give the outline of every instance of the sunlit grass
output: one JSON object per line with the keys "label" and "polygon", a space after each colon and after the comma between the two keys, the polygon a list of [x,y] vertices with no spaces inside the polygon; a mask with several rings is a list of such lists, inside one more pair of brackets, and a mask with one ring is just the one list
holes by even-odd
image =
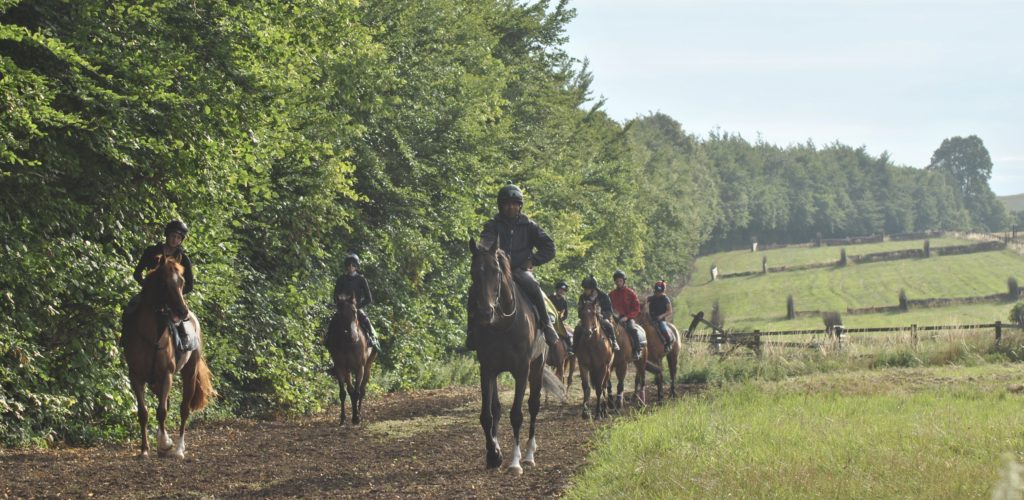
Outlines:
{"label": "sunlit grass", "polygon": [[724,498],[728,497],[815,498],[954,498],[986,496],[999,479],[1004,454],[1010,452],[1019,462],[1024,453],[1022,397],[1007,390],[1024,379],[1017,365],[983,365],[975,367],[928,367],[818,373],[777,381],[751,381],[727,385],[682,399],[654,413],[634,419],[622,419],[609,428],[589,457],[586,471],[567,494],[572,498],[620,497],[627,498]]}

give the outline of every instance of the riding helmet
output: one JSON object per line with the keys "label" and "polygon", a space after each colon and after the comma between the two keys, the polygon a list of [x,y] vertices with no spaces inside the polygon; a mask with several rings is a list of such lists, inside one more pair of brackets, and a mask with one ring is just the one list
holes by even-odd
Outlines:
{"label": "riding helmet", "polygon": [[584,279],[583,279],[581,284],[582,288],[587,289],[597,289],[598,287],[597,282],[594,276],[590,276]]}
{"label": "riding helmet", "polygon": [[189,231],[188,227],[183,221],[179,220],[173,220],[165,226],[164,236],[169,236],[173,233],[177,233],[181,234],[182,238],[186,237]]}
{"label": "riding helmet", "polygon": [[360,267],[361,263],[360,259],[357,254],[353,253],[349,253],[346,257],[343,262],[343,267],[347,268],[350,263],[353,263],[358,268]]}
{"label": "riding helmet", "polygon": [[525,204],[522,192],[519,187],[515,185],[510,181],[498,191],[497,200],[499,208],[505,203],[509,201],[515,202],[521,205]]}
{"label": "riding helmet", "polygon": [[654,291],[657,292],[664,292],[666,288],[666,283],[663,281],[659,281],[655,283],[654,287]]}
{"label": "riding helmet", "polygon": [[614,272],[613,276],[613,280],[615,280],[621,278],[624,280],[626,279],[626,275],[624,271],[620,270],[618,270]]}
{"label": "riding helmet", "polygon": [[568,291],[568,286],[566,282],[564,281],[559,281],[556,285],[556,290],[559,289]]}

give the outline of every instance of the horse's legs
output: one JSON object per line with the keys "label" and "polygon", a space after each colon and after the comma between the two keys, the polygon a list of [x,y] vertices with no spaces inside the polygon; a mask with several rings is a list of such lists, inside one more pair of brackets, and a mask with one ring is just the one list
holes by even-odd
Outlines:
{"label": "horse's legs", "polygon": [[137,415],[141,433],[141,437],[139,458],[148,458],[149,454],[148,429],[148,410],[146,406],[145,395],[146,385],[144,380],[139,380],[131,379],[131,386],[137,401]]}
{"label": "horse's legs", "polygon": [[[582,418],[586,419],[590,417],[587,405],[590,395],[590,369],[580,364],[580,377],[583,394],[583,401]],[[598,399],[602,389],[599,385],[595,386]]]}
{"label": "horse's legs", "polygon": [[628,364],[624,362],[621,365],[616,367],[616,376],[618,380],[615,404],[615,408],[622,408],[624,405],[624,386]]}
{"label": "horse's legs", "polygon": [[532,364],[529,376],[530,394],[528,402],[528,407],[530,415],[530,420],[529,435],[526,453],[523,462],[522,466],[532,466],[535,464],[534,455],[537,447],[536,442],[536,421],[540,406],[540,394],[544,369],[543,358],[539,357]]}
{"label": "horse's legs", "polygon": [[372,368],[372,364],[377,355],[376,351],[374,350],[365,362],[362,369],[362,374],[358,388],[360,397],[358,402],[360,415],[361,415],[362,405],[364,399],[366,395],[366,391]]}
{"label": "horse's legs", "polygon": [[158,428],[158,443],[157,448],[159,456],[164,456],[173,448],[174,444],[166,430],[166,418],[168,413],[170,388],[172,384],[172,373],[166,373],[163,377],[159,377],[156,387],[157,391],[158,406],[157,410]]}
{"label": "horse's legs", "polygon": [[481,407],[480,421],[485,437],[485,444],[487,452],[486,459],[486,464],[487,468],[495,468],[500,466],[502,462],[502,455],[496,439],[496,433],[497,420],[493,413],[494,400],[497,400],[496,387],[496,376],[487,372],[481,367],[480,373],[481,395],[482,402]]}
{"label": "horse's legs", "polygon": [[339,385],[340,409],[340,425],[344,425],[346,421],[345,406],[347,391],[346,389],[349,384],[350,374],[346,371],[341,371],[341,373],[336,373],[336,377]]}
{"label": "horse's legs", "polygon": [[348,385],[348,389],[352,402],[352,424],[359,424],[361,420],[359,411],[362,395],[360,390],[362,381],[362,373],[357,370],[353,380]]}
{"label": "horse's legs", "polygon": [[529,366],[524,369],[520,367],[515,375],[515,386],[513,404],[510,411],[510,421],[512,425],[514,445],[512,460],[508,468],[509,473],[517,474],[522,474],[522,468],[520,464],[521,453],[520,442],[519,438],[521,426],[523,420],[522,405],[526,389]]}
{"label": "horse's legs", "polygon": [[173,454],[178,458],[184,458],[185,444],[185,430],[187,421],[190,415],[191,407],[191,403],[196,387],[198,371],[198,362],[199,356],[192,356],[182,371],[182,398],[179,409],[180,417],[178,442]]}
{"label": "horse's legs", "polygon": [[670,352],[667,357],[668,357],[668,362],[670,374],[670,384],[669,391],[670,397],[676,397],[675,387],[675,383],[677,370],[678,358],[678,349],[675,349],[674,352]]}

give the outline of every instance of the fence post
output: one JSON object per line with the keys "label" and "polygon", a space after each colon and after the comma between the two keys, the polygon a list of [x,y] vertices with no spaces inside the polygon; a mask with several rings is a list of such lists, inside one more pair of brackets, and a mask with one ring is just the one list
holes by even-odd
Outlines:
{"label": "fence post", "polygon": [[917,325],[912,323],[911,328],[911,333],[912,345],[917,348],[918,342]]}
{"label": "fence post", "polygon": [[1000,346],[1002,335],[1002,326],[1001,321],[995,321],[995,340],[996,346]]}
{"label": "fence post", "polygon": [[762,348],[760,332],[759,330],[754,330],[754,347],[755,353],[758,357],[762,357]]}

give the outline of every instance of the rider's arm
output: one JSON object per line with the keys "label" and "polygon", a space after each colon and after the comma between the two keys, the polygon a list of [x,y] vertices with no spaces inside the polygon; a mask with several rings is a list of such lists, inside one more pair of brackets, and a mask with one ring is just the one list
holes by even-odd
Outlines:
{"label": "rider's arm", "polygon": [[661,315],[661,320],[665,320],[673,314],[673,309],[672,305],[671,300],[666,297],[666,302],[667,306],[666,311],[665,313]]}
{"label": "rider's arm", "polygon": [[362,309],[372,304],[372,295],[367,281],[364,276],[360,276],[360,286],[361,290],[360,294],[358,307]]}
{"label": "rider's arm", "polygon": [[533,234],[531,234],[531,240],[532,246],[537,250],[531,255],[530,260],[534,266],[539,266],[553,259],[556,253],[554,240],[535,223],[533,223],[531,230]]}
{"label": "rider's arm", "polygon": [[182,254],[182,258],[181,263],[184,269],[184,278],[185,282],[183,290],[183,294],[189,294],[193,290],[194,278],[191,260],[186,254]]}
{"label": "rider's arm", "polygon": [[145,249],[136,266],[132,277],[141,285],[144,279],[143,274],[147,269],[152,260],[153,260],[151,254],[154,253],[150,250],[155,247],[149,247]]}

